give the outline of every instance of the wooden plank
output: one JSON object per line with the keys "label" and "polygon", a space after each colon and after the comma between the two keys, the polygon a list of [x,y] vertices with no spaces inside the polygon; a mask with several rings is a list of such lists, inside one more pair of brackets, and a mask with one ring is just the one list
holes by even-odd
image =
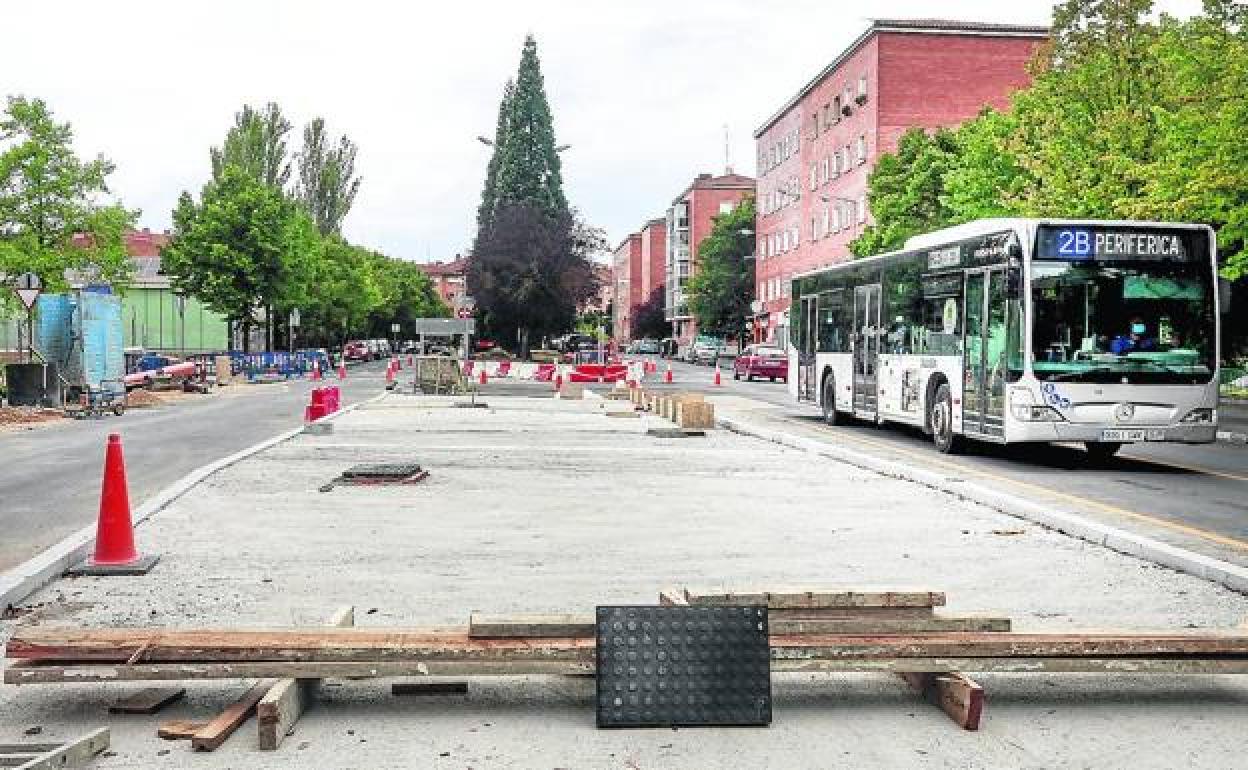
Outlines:
{"label": "wooden plank", "polygon": [[902,672],[898,674],[917,692],[930,702],[942,709],[953,721],[964,729],[970,731],[978,730],[983,707],[984,693],[982,686],[963,674],[955,672],[938,673]]}
{"label": "wooden plank", "polygon": [[234,629],[53,629],[37,627],[14,636],[5,648],[7,657],[28,659],[126,662],[137,649],[144,648],[144,662],[191,661],[217,662],[277,660],[297,661],[462,660],[504,661],[513,660],[575,660],[593,658],[594,639],[476,639],[469,637],[466,630],[328,628],[316,630],[300,629],[242,630]]}
{"label": "wooden plank", "polygon": [[109,707],[110,713],[145,714],[151,714],[174,702],[183,698],[185,694],[185,688],[175,687],[153,687],[140,690],[116,702]]}
{"label": "wooden plank", "polygon": [[918,619],[934,617],[935,612],[933,607],[825,607],[821,608],[768,608],[769,618],[773,620],[784,619],[807,619],[814,620],[839,618],[860,619],[886,618],[893,619],[911,618]]}
{"label": "wooden plank", "polygon": [[940,592],[913,590],[862,590],[834,591],[823,589],[783,588],[770,590],[740,590],[734,591],[691,589],[684,590],[689,604],[722,606],[739,604],[752,605],[763,605],[773,609],[817,608],[834,607],[932,607],[945,605],[945,594]]}
{"label": "wooden plank", "polygon": [[[284,678],[277,681],[257,705],[257,727],[259,749],[268,751],[276,750],[302,714],[314,701],[320,679],[306,678],[302,679]],[[332,627],[352,627],[354,622],[354,608],[348,605],[338,608],[331,616],[327,624]]]}
{"label": "wooden plank", "polygon": [[206,726],[208,722],[181,719],[167,721],[160,724],[157,731],[158,737],[165,740],[190,740],[194,734]]}
{"label": "wooden plank", "polygon": [[239,698],[206,724],[192,736],[191,740],[193,749],[204,751],[213,751],[225,742],[228,737],[250,717],[259,702],[274,684],[271,680],[262,680],[254,685]]}
{"label": "wooden plank", "polygon": [[416,676],[509,676],[532,675],[575,675],[595,672],[592,654],[586,661],[424,661],[290,662],[271,661],[267,662],[213,663],[100,664],[9,666],[3,671],[6,684],[40,684],[86,682],[152,681],[179,681],[225,679],[284,678],[330,678],[359,679]]}
{"label": "wooden plank", "polygon": [[918,634],[903,633],[883,634],[793,635],[773,634],[770,639],[773,657],[793,659],[843,657],[860,659],[952,656],[973,657],[1055,657],[1248,655],[1248,634],[1240,632],[1200,632],[1178,633],[1172,631],[1157,633],[1049,633],[942,632]]}
{"label": "wooden plank", "polygon": [[[596,666],[591,662],[531,661],[500,664],[457,661],[425,661],[324,662],[302,663],[269,662],[222,664],[136,664],[132,666],[96,665],[50,665],[5,670],[6,684],[40,684],[139,681],[177,681],[271,677],[328,677],[357,679],[416,676],[452,676],[456,677],[593,674]],[[856,659],[852,658],[777,658],[773,649],[772,671],[801,672],[897,672],[906,671],[986,673],[1097,673],[1179,675],[1212,674],[1248,674],[1248,656],[1204,657],[953,657]]]}
{"label": "wooden plank", "polygon": [[470,617],[469,636],[473,638],[514,638],[519,637],[542,638],[571,638],[594,637],[596,620],[593,615],[568,614],[496,616],[472,613]]}
{"label": "wooden plank", "polygon": [[391,693],[395,696],[414,696],[437,695],[468,694],[468,682],[458,681],[445,681],[443,682],[396,682],[391,685]]}
{"label": "wooden plank", "polygon": [[110,730],[106,727],[96,729],[29,759],[25,764],[19,765],[24,770],[57,770],[82,764],[108,748],[110,744]]}
{"label": "wooden plank", "polygon": [[769,619],[769,629],[772,634],[856,634],[946,632],[1008,632],[1012,626],[1009,618],[986,616],[972,616],[956,617],[934,616],[914,618],[898,618],[876,615],[864,617],[840,617],[809,619]]}

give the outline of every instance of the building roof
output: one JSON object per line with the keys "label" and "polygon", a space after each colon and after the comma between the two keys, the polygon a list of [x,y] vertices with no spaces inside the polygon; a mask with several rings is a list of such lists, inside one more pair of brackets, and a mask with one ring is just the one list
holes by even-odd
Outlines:
{"label": "building roof", "polygon": [[729,173],[716,177],[708,173],[701,173],[677,196],[673,199],[672,204],[678,204],[685,200],[694,189],[702,189],[755,190],[756,180],[752,177],[733,173]]}
{"label": "building roof", "polygon": [[456,255],[455,259],[448,262],[439,261],[422,263],[415,263],[419,268],[429,276],[442,276],[459,275],[466,272],[466,259],[460,255]]}
{"label": "building roof", "polygon": [[752,134],[756,140],[769,129],[873,36],[879,33],[924,34],[935,35],[962,35],[996,37],[1015,37],[1044,39],[1050,36],[1051,28],[1043,25],[1026,25],[935,19],[874,19],[866,30],[805,85],[762,125]]}

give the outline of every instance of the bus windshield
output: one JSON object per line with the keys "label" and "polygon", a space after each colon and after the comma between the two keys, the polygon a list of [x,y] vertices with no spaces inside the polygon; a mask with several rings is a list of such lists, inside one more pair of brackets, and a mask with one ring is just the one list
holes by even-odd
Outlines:
{"label": "bus windshield", "polygon": [[1211,264],[1198,258],[1189,260],[1034,260],[1031,269],[1033,315],[1032,332],[1032,367],[1039,380],[1117,383],[1191,384],[1209,382],[1215,367],[1215,324],[1213,313]]}

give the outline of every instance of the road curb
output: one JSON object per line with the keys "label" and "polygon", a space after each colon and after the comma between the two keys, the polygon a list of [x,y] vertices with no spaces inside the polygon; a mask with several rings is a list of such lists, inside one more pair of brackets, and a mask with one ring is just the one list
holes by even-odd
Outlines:
{"label": "road curb", "polygon": [[[0,610],[11,607],[58,578],[67,570],[87,558],[94,540],[96,527],[92,524],[79,530],[25,562],[0,574]],[[195,469],[159,492],[132,511],[132,520],[135,527],[165,508],[194,487],[217,472],[301,434],[305,428],[301,426],[243,449],[235,453]],[[322,418],[318,422],[331,421],[385,395],[375,397],[349,405],[340,411]]]}
{"label": "road curb", "polygon": [[1216,439],[1220,442],[1236,444],[1248,444],[1248,433],[1223,431],[1216,432]]}
{"label": "road curb", "polygon": [[788,447],[815,453],[893,478],[917,483],[1107,548],[1217,583],[1241,594],[1248,594],[1248,569],[1144,536],[1094,521],[1074,513],[1050,509],[1036,503],[968,481],[952,481],[943,475],[820,441],[758,426],[733,418],[719,417],[716,422],[722,427],[736,433],[762,439]]}

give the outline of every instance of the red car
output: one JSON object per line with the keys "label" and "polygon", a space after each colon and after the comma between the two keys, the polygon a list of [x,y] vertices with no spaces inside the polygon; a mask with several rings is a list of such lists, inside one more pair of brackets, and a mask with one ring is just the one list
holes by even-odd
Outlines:
{"label": "red car", "polygon": [[767,377],[773,382],[778,378],[787,382],[788,366],[788,359],[784,351],[779,348],[765,345],[750,345],[734,360],[733,369],[733,376],[737,381],[744,376],[748,381],[752,381],[755,377]]}
{"label": "red car", "polygon": [[369,361],[372,357],[366,342],[361,340],[348,341],[344,346],[343,353],[344,358],[349,361]]}

